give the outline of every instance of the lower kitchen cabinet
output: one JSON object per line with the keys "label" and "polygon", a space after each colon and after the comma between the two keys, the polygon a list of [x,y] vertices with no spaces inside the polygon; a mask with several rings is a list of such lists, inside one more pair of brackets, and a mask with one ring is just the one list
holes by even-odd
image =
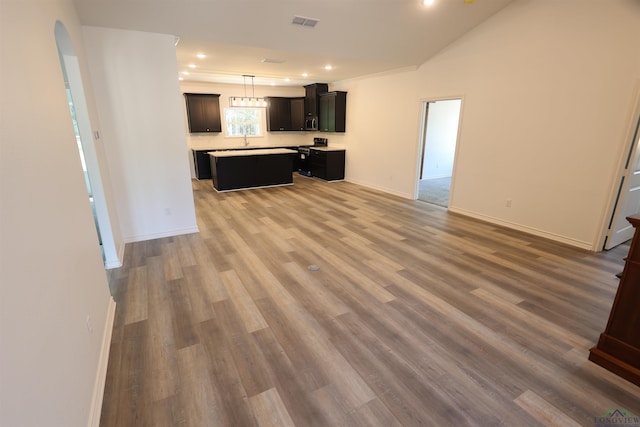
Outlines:
{"label": "lower kitchen cabinet", "polygon": [[330,181],[333,180],[343,180],[345,175],[345,150],[325,150],[311,149],[311,165],[312,175],[319,178]]}
{"label": "lower kitchen cabinet", "polygon": [[213,150],[192,150],[193,158],[194,165],[195,175],[198,180],[211,179],[212,177],[210,162],[210,157],[207,153]]}
{"label": "lower kitchen cabinet", "polygon": [[292,163],[296,154],[295,150],[274,148],[273,149],[238,150],[211,152],[210,157],[213,187],[218,191],[222,191],[279,185],[293,185]]}

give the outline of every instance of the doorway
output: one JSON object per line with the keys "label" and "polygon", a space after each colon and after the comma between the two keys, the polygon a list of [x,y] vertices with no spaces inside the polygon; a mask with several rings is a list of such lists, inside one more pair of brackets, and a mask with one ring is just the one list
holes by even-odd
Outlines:
{"label": "doorway", "polygon": [[417,199],[448,208],[449,203],[460,117],[462,99],[456,98],[423,102],[423,116],[420,146],[421,150],[417,188]]}
{"label": "doorway", "polygon": [[105,268],[115,268],[121,266],[114,239],[99,167],[92,129],[89,119],[89,114],[83,87],[78,60],[67,32],[62,23],[56,22],[54,31],[69,104],[70,118],[72,122],[76,137],[73,143],[77,145],[80,160],[79,164],[82,168],[88,193],[88,198],[93,214],[97,235],[97,242],[100,246],[103,257]]}
{"label": "doorway", "polygon": [[628,147],[624,165],[619,178],[619,183],[613,211],[607,228],[603,249],[608,250],[631,239],[634,233],[634,229],[626,219],[628,216],[640,213],[640,81],[637,82],[634,107],[627,137]]}

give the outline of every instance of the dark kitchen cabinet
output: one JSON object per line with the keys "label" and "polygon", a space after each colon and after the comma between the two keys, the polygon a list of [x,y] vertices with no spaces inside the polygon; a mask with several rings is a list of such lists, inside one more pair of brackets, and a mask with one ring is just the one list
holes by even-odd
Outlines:
{"label": "dark kitchen cabinet", "polygon": [[328,85],[323,83],[316,83],[310,85],[304,86],[305,90],[305,116],[317,117],[319,114],[319,108],[320,94],[328,92]]}
{"label": "dark kitchen cabinet", "polygon": [[286,131],[291,130],[291,105],[290,98],[280,97],[266,97],[267,107],[266,106],[267,121],[267,131]]}
{"label": "dark kitchen cabinet", "polygon": [[198,180],[208,179],[212,178],[210,163],[210,157],[207,153],[212,150],[192,150],[194,165],[195,175]]}
{"label": "dark kitchen cabinet", "polygon": [[220,94],[203,94],[185,93],[186,106],[189,129],[190,133],[221,132],[221,124],[219,100]]}
{"label": "dark kitchen cabinet", "polygon": [[319,95],[320,97],[319,131],[324,132],[345,132],[346,128],[346,92],[335,91]]}
{"label": "dark kitchen cabinet", "polygon": [[291,130],[296,131],[305,131],[305,98],[290,98],[291,116]]}
{"label": "dark kitchen cabinet", "polygon": [[335,180],[343,180],[345,173],[345,150],[323,150],[311,149],[311,167],[312,175],[319,178],[330,181]]}
{"label": "dark kitchen cabinet", "polygon": [[270,97],[266,97],[267,105],[266,111],[267,117],[267,131],[301,131],[305,130],[304,102],[304,98]]}

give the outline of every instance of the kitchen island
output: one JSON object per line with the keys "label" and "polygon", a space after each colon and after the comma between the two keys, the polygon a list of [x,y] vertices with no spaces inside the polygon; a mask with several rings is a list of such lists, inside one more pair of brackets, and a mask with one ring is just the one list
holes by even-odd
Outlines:
{"label": "kitchen island", "polygon": [[289,185],[293,183],[293,161],[298,151],[282,148],[274,148],[270,149],[214,151],[209,152],[213,187],[219,191],[226,191],[278,185]]}

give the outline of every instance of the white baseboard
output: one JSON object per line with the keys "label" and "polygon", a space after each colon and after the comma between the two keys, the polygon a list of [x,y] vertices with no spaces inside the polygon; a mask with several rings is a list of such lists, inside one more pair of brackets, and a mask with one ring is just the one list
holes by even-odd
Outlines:
{"label": "white baseboard", "polygon": [[164,232],[145,235],[140,235],[128,236],[124,238],[126,244],[127,243],[138,242],[143,241],[176,236],[180,235],[198,233],[199,231],[198,226],[195,227],[182,229],[172,230]]}
{"label": "white baseboard", "polygon": [[104,327],[102,343],[98,367],[94,384],[93,396],[90,411],[88,423],[88,427],[99,427],[106,379],[113,326],[115,318],[115,314],[116,304],[112,296],[110,298]]}
{"label": "white baseboard", "polygon": [[541,230],[531,227],[507,221],[458,208],[452,207],[451,206],[447,209],[451,212],[481,220],[487,222],[505,227],[552,240],[575,247],[592,251],[595,251],[592,243],[579,240]]}

